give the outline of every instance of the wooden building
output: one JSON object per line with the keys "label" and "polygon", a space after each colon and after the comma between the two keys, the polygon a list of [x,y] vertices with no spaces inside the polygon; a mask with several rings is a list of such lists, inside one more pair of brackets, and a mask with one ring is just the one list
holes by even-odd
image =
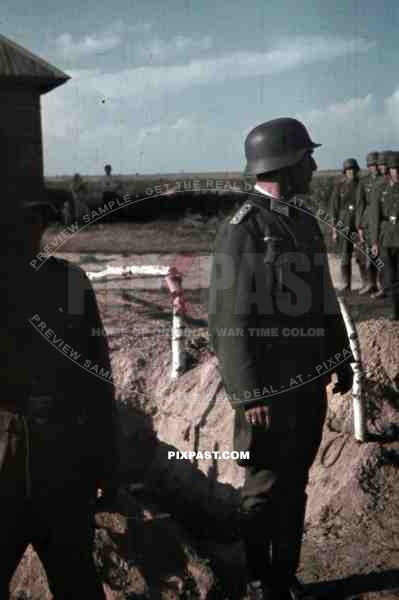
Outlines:
{"label": "wooden building", "polygon": [[4,36],[0,35],[0,168],[0,180],[7,185],[8,200],[18,201],[21,197],[28,195],[30,199],[40,199],[44,188],[41,114],[40,97],[68,80],[69,76]]}

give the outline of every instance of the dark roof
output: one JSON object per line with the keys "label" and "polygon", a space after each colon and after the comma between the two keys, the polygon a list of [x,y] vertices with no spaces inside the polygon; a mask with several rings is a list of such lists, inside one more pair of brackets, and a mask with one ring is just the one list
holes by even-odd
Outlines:
{"label": "dark roof", "polygon": [[70,77],[41,58],[35,55],[11,40],[0,34],[0,83],[23,83],[32,87],[39,89],[40,93],[45,93],[66,82]]}

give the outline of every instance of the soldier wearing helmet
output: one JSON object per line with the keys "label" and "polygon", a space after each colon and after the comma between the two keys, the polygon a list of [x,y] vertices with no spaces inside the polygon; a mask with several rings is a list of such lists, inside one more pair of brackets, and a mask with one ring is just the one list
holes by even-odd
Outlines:
{"label": "soldier wearing helmet", "polygon": [[[387,165],[389,157],[392,152],[391,150],[387,150],[378,153],[377,167],[379,175],[378,181],[373,187],[373,191],[370,198],[370,202],[382,201],[385,196],[381,193],[383,188],[385,188],[390,181],[390,177],[389,170]],[[375,266],[377,270],[377,290],[371,294],[371,299],[377,299],[385,297],[383,269],[379,269]],[[376,265],[379,257],[377,256],[374,260],[374,265]]]}
{"label": "soldier wearing helmet", "polygon": [[[339,229],[332,227],[332,238],[341,256],[341,276],[343,284],[342,291],[348,291],[351,289],[352,273],[352,257],[354,249],[354,244],[352,240],[357,241],[356,215],[358,210],[358,198],[359,176],[360,168],[356,159],[352,158],[348,158],[343,163],[342,170],[344,177],[338,181],[333,190],[331,197],[331,207],[330,211],[334,221],[342,224]],[[365,263],[362,257],[357,245],[355,255],[359,269],[363,286],[367,285],[367,275]]]}
{"label": "soldier wearing helmet", "polygon": [[389,179],[389,171],[387,165],[388,158],[390,155],[392,151],[391,150],[387,150],[378,153],[377,167],[380,174],[380,175],[384,177],[387,182]]}
{"label": "soldier wearing helmet", "polygon": [[[234,411],[234,449],[249,452],[249,459],[236,459],[239,465],[245,467],[245,481],[241,496],[241,532],[246,551],[248,571],[248,596],[259,598],[299,598],[303,591],[295,575],[299,561],[305,511],[308,473],[320,443],[326,408],[325,386],[330,382],[331,373],[308,379],[297,390],[290,387],[294,373],[315,374],[314,356],[320,361],[350,348],[330,278],[325,248],[317,219],[295,194],[307,194],[313,173],[317,167],[312,155],[317,146],[302,123],[293,118],[280,118],[258,125],[248,135],[245,142],[246,174],[257,176],[254,192],[247,194],[241,208],[221,226],[216,238],[211,274],[209,298],[209,330],[212,347],[217,356],[225,389]],[[344,362],[335,366],[338,379],[334,391],[344,393],[351,388],[352,374],[350,366]],[[323,333],[316,337],[293,337],[301,326],[306,331],[310,326]],[[233,332],[233,337],[224,335],[224,331]],[[290,270],[293,262],[296,275]]]}
{"label": "soldier wearing helmet", "polygon": [[369,233],[369,213],[370,203],[373,197],[373,189],[380,184],[383,179],[378,169],[379,152],[374,151],[367,153],[366,162],[369,173],[362,178],[358,187],[358,193],[356,219],[356,225],[358,232],[360,243],[364,242],[362,247],[363,251],[359,253],[359,259],[363,260],[367,275],[367,280],[366,284],[359,292],[360,295],[369,294],[374,294],[383,287],[381,279],[380,272],[377,268],[374,260],[370,260],[369,255],[366,254],[367,248],[371,248],[371,241]]}
{"label": "soldier wearing helmet", "polygon": [[374,256],[380,255],[383,266],[384,287],[391,300],[392,310],[390,318],[394,320],[399,320],[399,152],[391,151],[387,159],[387,167],[389,171],[389,181],[375,189],[373,201],[370,208],[370,233],[373,245]]}

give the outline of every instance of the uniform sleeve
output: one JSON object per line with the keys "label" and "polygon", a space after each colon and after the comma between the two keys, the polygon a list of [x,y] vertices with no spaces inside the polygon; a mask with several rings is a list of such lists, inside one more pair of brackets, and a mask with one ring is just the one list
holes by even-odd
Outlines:
{"label": "uniform sleeve", "polygon": [[338,372],[343,368],[347,368],[348,361],[340,362],[351,354],[351,348],[345,324],[342,316],[335,289],[332,281],[328,258],[327,248],[322,240],[321,244],[320,253],[323,258],[323,282],[319,282],[323,285],[324,303],[324,312],[323,316],[325,332],[325,353],[320,362],[327,361],[330,367],[329,359],[337,360],[333,357],[341,356],[336,366],[333,365],[327,374],[325,384],[327,385],[333,372]]}
{"label": "uniform sleeve", "polygon": [[[255,337],[251,337],[249,329],[254,321],[252,317],[255,303],[264,305],[268,300],[265,296],[266,291],[262,284],[266,277],[266,272],[259,273],[259,254],[255,245],[255,238],[245,224],[235,225],[226,224],[220,231],[216,239],[210,280],[209,303],[209,331],[212,347],[219,361],[219,367],[226,391],[233,408],[236,409],[241,403],[246,408],[270,403],[270,399],[256,399],[263,395],[256,390],[262,390],[262,383],[259,371],[259,363],[256,359]],[[252,291],[255,282],[256,291]],[[270,326],[277,326],[276,321]],[[274,320],[271,314],[270,320]]]}
{"label": "uniform sleeve", "polygon": [[356,206],[355,223],[356,229],[364,227],[365,223],[363,223],[363,217],[366,206],[366,194],[364,184],[360,181],[356,193]]}
{"label": "uniform sleeve", "polygon": [[[114,484],[118,476],[119,468],[119,460],[117,440],[117,414],[113,383],[101,377],[91,376],[91,403],[89,411],[92,423],[95,429],[94,442],[97,446],[94,451],[99,458],[98,486],[105,489]],[[86,282],[87,288],[86,304],[89,341],[89,359],[92,364],[98,365],[99,372],[112,374],[107,338],[103,335],[98,335],[99,331],[103,332],[104,328],[99,312],[94,290],[90,283]]]}
{"label": "uniform sleeve", "polygon": [[381,209],[380,200],[383,186],[375,186],[372,192],[372,196],[370,200],[369,211],[369,226],[371,243],[373,244],[379,240],[380,229],[381,219]]}
{"label": "uniform sleeve", "polygon": [[334,219],[338,219],[339,213],[339,186],[337,183],[334,187],[330,200],[330,210],[331,214]]}

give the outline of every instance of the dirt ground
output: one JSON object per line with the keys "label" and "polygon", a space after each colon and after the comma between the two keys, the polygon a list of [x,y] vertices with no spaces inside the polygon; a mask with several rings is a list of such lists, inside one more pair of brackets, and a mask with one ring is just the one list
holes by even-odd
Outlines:
{"label": "dirt ground", "polygon": [[[142,226],[113,225],[87,229],[60,249],[59,256],[75,261],[88,272],[101,271],[106,265],[149,264],[170,265],[178,253],[198,254],[183,284],[196,313],[186,320],[187,371],[176,381],[171,382],[171,304],[161,285],[164,276],[135,279],[122,276],[93,283],[109,340],[113,370],[119,375],[116,390],[120,420],[120,446],[124,472],[117,505],[105,508],[97,515],[96,564],[108,588],[110,599],[172,599],[176,598],[216,600],[242,598],[245,571],[242,548],[238,538],[236,508],[244,471],[231,460],[194,462],[168,459],[168,450],[232,450],[232,411],[224,397],[214,357],[209,350],[207,328],[207,285],[212,229],[204,227],[191,243],[189,223],[176,226],[149,224]],[[300,574],[311,590],[330,598],[399,598],[399,524],[397,478],[399,459],[399,371],[398,326],[390,322],[373,335],[372,328],[389,310],[383,300],[372,302],[353,293],[347,300],[361,336],[370,440],[362,445],[353,439],[351,397],[331,397],[323,442],[311,474],[306,526]],[[13,599],[46,600],[50,598],[44,574],[32,550],[28,549],[13,581]],[[334,280],[339,281],[335,257],[330,258]],[[48,231],[46,238],[50,240],[55,231]]]}

